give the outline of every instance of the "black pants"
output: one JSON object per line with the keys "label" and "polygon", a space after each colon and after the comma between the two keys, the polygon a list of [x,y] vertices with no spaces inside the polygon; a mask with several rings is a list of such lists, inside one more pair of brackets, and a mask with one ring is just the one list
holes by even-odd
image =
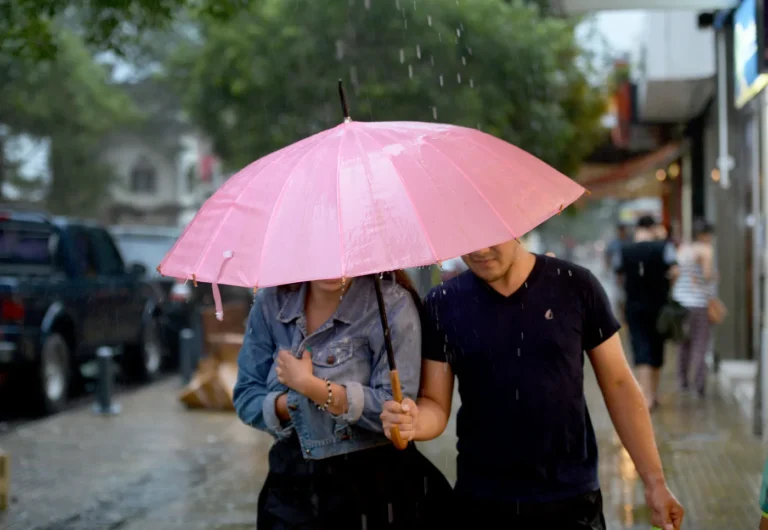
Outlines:
{"label": "black pants", "polygon": [[661,309],[646,309],[642,310],[627,308],[625,313],[634,359],[635,366],[646,365],[655,368],[661,368],[664,361],[664,337],[657,331],[657,321]]}
{"label": "black pants", "polygon": [[456,507],[458,511],[456,528],[468,529],[479,528],[496,528],[506,530],[534,530],[541,529],[574,530],[606,530],[606,525],[603,513],[602,493],[598,490],[593,492],[570,499],[555,502],[537,503],[524,503],[481,500],[463,497],[457,497]]}
{"label": "black pants", "polygon": [[298,440],[294,437],[289,440],[278,442],[271,448],[269,456],[270,470],[259,498],[257,529],[265,530],[420,530],[453,528],[448,509],[453,497],[450,485],[436,467],[411,444],[405,451],[399,451],[390,444],[322,460],[307,461],[303,459]]}

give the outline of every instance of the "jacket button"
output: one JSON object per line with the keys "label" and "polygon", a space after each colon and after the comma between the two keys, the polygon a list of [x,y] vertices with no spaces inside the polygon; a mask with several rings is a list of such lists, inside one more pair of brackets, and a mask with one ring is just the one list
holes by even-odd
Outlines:
{"label": "jacket button", "polygon": [[310,449],[306,449],[305,451],[307,455],[311,454],[311,450]]}
{"label": "jacket button", "polygon": [[296,411],[298,409],[297,405],[293,404],[289,404],[291,405],[288,405],[288,409],[292,411]]}
{"label": "jacket button", "polygon": [[335,355],[331,354],[329,356],[328,354],[327,360],[328,364],[333,364],[336,362],[336,358]]}

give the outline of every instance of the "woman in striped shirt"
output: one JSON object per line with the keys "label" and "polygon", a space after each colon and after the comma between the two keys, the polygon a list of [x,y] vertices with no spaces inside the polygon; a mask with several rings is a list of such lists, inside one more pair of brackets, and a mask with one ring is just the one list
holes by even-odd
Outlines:
{"label": "woman in striped shirt", "polygon": [[678,254],[679,275],[672,291],[672,298],[688,310],[688,320],[689,330],[688,337],[680,346],[678,361],[678,373],[681,390],[685,391],[689,390],[689,370],[693,368],[694,384],[700,396],[705,395],[707,372],[705,359],[709,346],[710,326],[708,311],[709,300],[715,296],[716,283],[713,262],[714,251],[712,241],[713,227],[700,219],[694,226],[694,241],[681,245]]}

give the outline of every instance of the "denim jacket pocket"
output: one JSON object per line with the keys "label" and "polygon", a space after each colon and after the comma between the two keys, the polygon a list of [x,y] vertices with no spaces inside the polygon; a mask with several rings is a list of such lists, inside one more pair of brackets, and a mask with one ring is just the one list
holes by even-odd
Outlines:
{"label": "denim jacket pocket", "polygon": [[321,369],[331,369],[340,365],[350,360],[354,355],[356,351],[359,352],[366,342],[364,339],[356,339],[351,338],[347,339],[342,339],[329,345],[325,345],[318,349],[313,351],[312,361],[314,366]]}

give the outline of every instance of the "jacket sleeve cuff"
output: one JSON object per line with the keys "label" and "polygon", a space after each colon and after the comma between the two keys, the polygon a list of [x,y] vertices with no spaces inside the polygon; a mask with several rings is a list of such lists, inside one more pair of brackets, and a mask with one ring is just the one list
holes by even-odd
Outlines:
{"label": "jacket sleeve cuff", "polygon": [[289,437],[293,431],[293,424],[289,421],[286,425],[282,425],[277,415],[275,407],[277,398],[283,393],[281,392],[270,392],[265,397],[263,403],[263,413],[264,421],[268,431],[278,439],[284,439]]}
{"label": "jacket sleeve cuff", "polygon": [[340,415],[333,415],[334,420],[340,423],[353,424],[359,420],[363,412],[365,401],[365,396],[363,386],[357,382],[342,383],[346,390],[346,394],[348,407],[346,412]]}

